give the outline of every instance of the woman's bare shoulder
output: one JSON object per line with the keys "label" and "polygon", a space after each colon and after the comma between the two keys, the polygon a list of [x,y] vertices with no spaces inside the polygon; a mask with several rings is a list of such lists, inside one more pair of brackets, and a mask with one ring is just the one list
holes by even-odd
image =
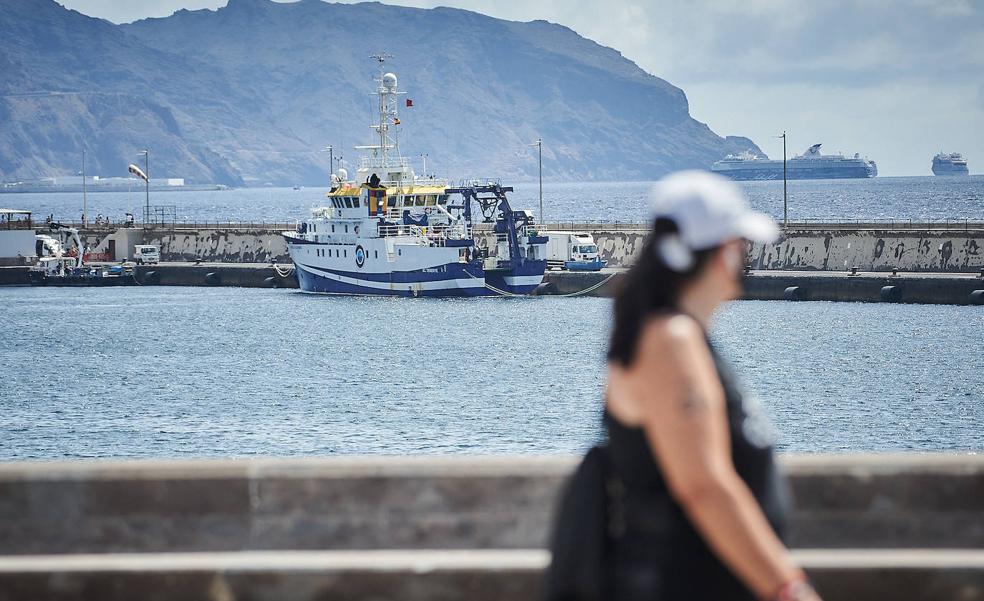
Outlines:
{"label": "woman's bare shoulder", "polygon": [[704,341],[704,336],[701,326],[690,316],[682,314],[668,314],[655,316],[646,321],[643,327],[643,331],[640,337],[641,347],[659,348],[689,346],[695,343]]}

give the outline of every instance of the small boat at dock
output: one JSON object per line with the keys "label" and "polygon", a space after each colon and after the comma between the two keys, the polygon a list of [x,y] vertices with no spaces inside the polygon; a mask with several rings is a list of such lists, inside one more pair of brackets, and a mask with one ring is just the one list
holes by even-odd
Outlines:
{"label": "small boat at dock", "polygon": [[[36,245],[38,260],[28,271],[29,283],[34,286],[115,286],[138,285],[132,263],[110,264],[87,264],[85,260],[84,249],[77,229],[53,223],[49,226],[50,234],[38,234]],[[72,241],[74,245],[72,249],[67,248],[67,241]]]}

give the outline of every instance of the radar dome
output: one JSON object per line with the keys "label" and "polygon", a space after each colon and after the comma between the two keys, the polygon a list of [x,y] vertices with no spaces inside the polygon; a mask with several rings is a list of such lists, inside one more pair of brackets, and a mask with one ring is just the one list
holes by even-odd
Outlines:
{"label": "radar dome", "polygon": [[384,87],[390,90],[395,90],[397,86],[397,79],[396,75],[390,72],[391,73],[385,73],[382,78],[382,82]]}
{"label": "radar dome", "polygon": [[336,173],[337,173],[337,177],[343,182],[347,181],[348,177],[348,175],[347,170],[343,168],[339,168]]}

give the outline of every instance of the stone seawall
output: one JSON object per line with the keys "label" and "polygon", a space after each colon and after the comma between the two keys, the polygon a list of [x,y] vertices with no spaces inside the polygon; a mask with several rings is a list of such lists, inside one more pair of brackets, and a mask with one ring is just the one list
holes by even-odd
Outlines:
{"label": "stone seawall", "polygon": [[[747,261],[753,269],[819,271],[846,271],[853,268],[863,271],[893,271],[956,273],[977,273],[984,267],[984,229],[949,230],[807,229],[791,228],[777,244],[753,246]],[[290,262],[279,228],[151,229],[144,236],[144,243],[160,245],[164,261],[249,262]],[[646,231],[637,229],[603,229],[586,227],[594,236],[602,256],[613,267],[628,267],[641,249]]]}
{"label": "stone seawall", "polygon": [[[984,230],[946,231],[833,230],[826,231],[790,229],[777,244],[755,245],[750,249],[748,263],[755,270],[845,271],[855,267],[863,271],[891,271],[895,269],[914,272],[979,272],[984,266]],[[593,231],[603,258],[613,267],[624,267],[631,264],[635,255],[640,252],[645,236],[645,231]]]}
{"label": "stone seawall", "polygon": [[228,228],[218,229],[177,230],[157,229],[148,230],[144,237],[145,244],[154,244],[160,247],[163,261],[179,262],[184,261],[266,263],[272,262],[290,263],[285,242],[281,234],[282,228],[270,229],[265,228],[237,229]]}

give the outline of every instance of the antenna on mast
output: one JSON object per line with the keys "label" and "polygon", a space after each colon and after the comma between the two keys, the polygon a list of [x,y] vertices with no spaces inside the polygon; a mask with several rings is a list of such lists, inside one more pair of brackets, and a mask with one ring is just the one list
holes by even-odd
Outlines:
{"label": "antenna on mast", "polygon": [[[379,97],[378,112],[379,122],[371,126],[377,133],[379,138],[378,146],[372,149],[374,155],[381,159],[381,166],[389,167],[388,155],[390,150],[395,150],[398,157],[400,156],[397,133],[395,129],[400,123],[397,113],[397,96],[403,93],[397,91],[398,81],[394,73],[386,71],[385,65],[387,60],[392,59],[393,55],[386,53],[379,53],[369,56],[379,64],[378,88],[375,94]],[[390,136],[390,127],[394,128],[394,136]]]}

